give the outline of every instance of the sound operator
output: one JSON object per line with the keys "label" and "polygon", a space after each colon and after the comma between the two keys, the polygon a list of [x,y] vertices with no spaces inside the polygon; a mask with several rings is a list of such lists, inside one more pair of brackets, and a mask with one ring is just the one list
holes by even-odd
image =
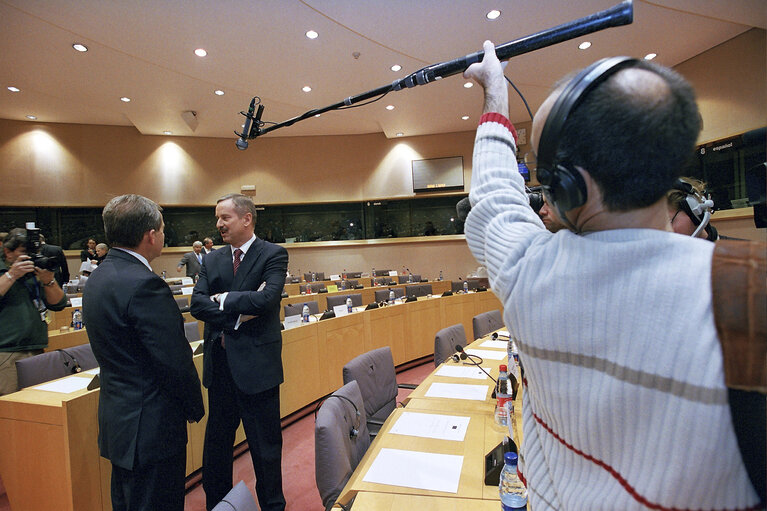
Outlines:
{"label": "sound operator", "polygon": [[[670,233],[666,196],[696,141],[702,123],[691,86],[675,71],[642,60],[615,58],[596,62],[555,88],[536,113],[531,131],[539,178],[548,201],[567,228],[551,234],[529,206],[523,180],[517,170],[515,130],[509,119],[507,86],[492,43],[484,43],[484,60],[469,67],[464,74],[484,87],[484,108],[475,139],[469,213],[465,226],[467,243],[479,263],[487,267],[492,288],[504,305],[506,326],[519,341],[520,358],[526,370],[523,416],[522,476],[526,477],[532,509],[752,509],[759,501],[739,452],[727,402],[721,349],[713,318],[710,280],[713,243]],[[715,484],[716,491],[701,490]]]}

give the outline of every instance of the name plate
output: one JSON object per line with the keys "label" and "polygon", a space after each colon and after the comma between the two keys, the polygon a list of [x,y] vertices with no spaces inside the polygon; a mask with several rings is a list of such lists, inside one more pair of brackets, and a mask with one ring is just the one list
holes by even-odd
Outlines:
{"label": "name plate", "polygon": [[181,294],[185,296],[191,296],[193,293],[194,288],[192,287],[185,287],[181,289]]}
{"label": "name plate", "polygon": [[289,316],[285,317],[284,324],[286,330],[289,329],[297,327],[301,325],[301,319],[302,319],[300,315],[292,315],[294,316]]}
{"label": "name plate", "polygon": [[193,279],[190,277],[183,277],[181,280],[181,285],[193,285],[194,283]]}
{"label": "name plate", "polygon": [[336,317],[338,317],[345,316],[349,314],[347,306],[344,304],[340,304],[342,305],[337,305],[333,307],[333,313],[334,311]]}
{"label": "name plate", "polygon": [[69,299],[72,307],[82,307],[82,297],[74,297]]}

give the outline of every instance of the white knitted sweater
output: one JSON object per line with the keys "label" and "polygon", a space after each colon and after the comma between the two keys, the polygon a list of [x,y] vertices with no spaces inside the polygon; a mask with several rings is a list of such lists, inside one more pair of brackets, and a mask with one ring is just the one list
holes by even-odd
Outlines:
{"label": "white knitted sweater", "polygon": [[758,503],[737,447],[724,382],[722,358],[712,312],[710,277],[713,243],[652,229],[621,229],[576,235],[567,229],[551,235],[528,205],[523,179],[517,171],[513,128],[506,118],[498,114],[484,114],[476,134],[470,199],[473,207],[465,225],[467,243],[480,264],[487,266],[491,287],[505,306],[504,318],[509,331],[517,338],[526,381],[523,409],[524,471],[533,510],[636,510],[640,509],[699,510],[750,509]]}

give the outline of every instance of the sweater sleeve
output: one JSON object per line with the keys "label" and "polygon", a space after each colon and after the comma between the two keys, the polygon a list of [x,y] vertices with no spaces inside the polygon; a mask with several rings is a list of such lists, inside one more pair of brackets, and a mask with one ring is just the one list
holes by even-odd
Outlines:
{"label": "sweater sleeve", "polygon": [[481,117],[475,140],[470,197],[472,208],[466,220],[465,230],[468,246],[479,263],[487,268],[491,286],[503,301],[514,282],[517,264],[537,238],[545,238],[549,235],[540,219],[530,206],[522,176],[518,172],[516,157],[515,130],[507,118],[497,113],[488,113]]}

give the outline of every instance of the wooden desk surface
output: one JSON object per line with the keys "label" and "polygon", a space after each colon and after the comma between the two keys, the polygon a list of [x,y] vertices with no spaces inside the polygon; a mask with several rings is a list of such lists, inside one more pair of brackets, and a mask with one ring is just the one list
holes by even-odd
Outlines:
{"label": "wooden desk surface", "polygon": [[[448,497],[434,497],[363,491],[359,491],[352,506],[352,511],[411,511],[415,510],[422,511],[498,511],[500,506],[498,501]],[[340,506],[332,509],[341,510]]]}

